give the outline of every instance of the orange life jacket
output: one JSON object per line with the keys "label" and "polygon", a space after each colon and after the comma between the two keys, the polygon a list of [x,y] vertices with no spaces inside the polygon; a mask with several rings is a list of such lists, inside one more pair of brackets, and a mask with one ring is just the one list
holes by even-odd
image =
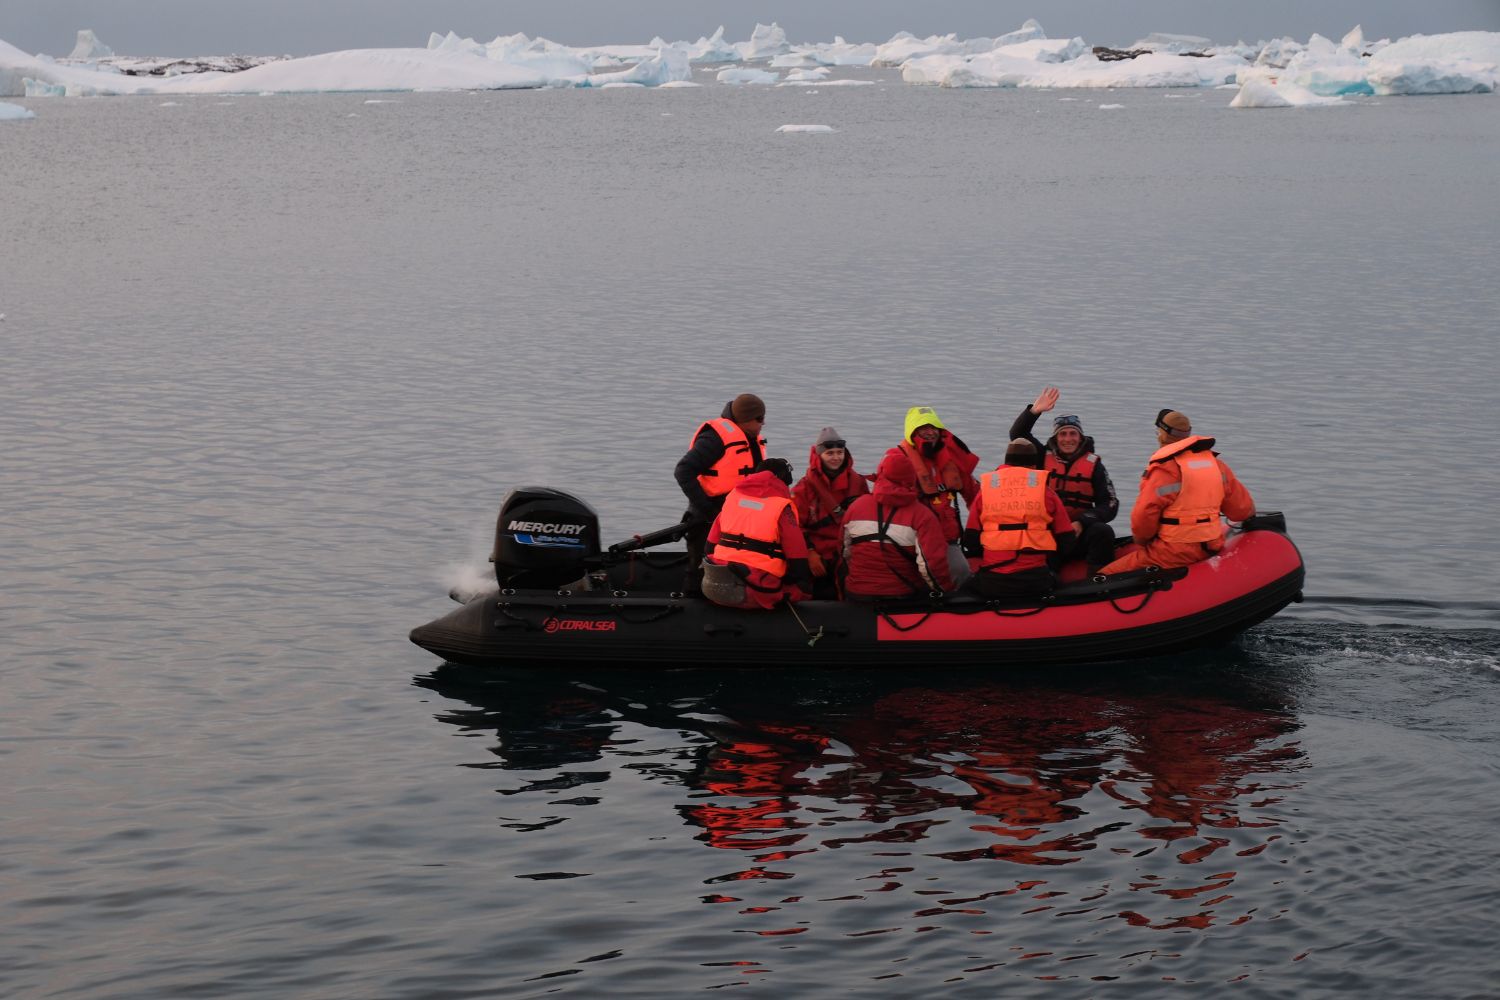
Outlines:
{"label": "orange life jacket", "polygon": [[[967,477],[948,453],[946,436],[943,448],[934,459],[929,460],[919,447],[908,440],[901,442],[900,448],[910,462],[917,477],[917,490],[920,499],[935,508],[954,505],[958,495],[962,493]],[[936,476],[932,471],[936,463]]]}
{"label": "orange life jacket", "polygon": [[1224,474],[1211,450],[1189,451],[1188,447],[1203,438],[1194,437],[1164,446],[1152,455],[1151,462],[1174,460],[1178,466],[1181,478],[1180,483],[1172,483],[1158,489],[1158,494],[1174,496],[1161,517],[1158,538],[1162,541],[1172,543],[1197,543],[1215,541],[1221,537],[1220,512],[1225,493]]}
{"label": "orange life jacket", "polygon": [[784,577],[788,567],[784,550],[780,541],[780,522],[783,510],[791,508],[794,520],[797,512],[790,497],[754,497],[733,490],[727,497],[717,520],[719,536],[711,556],[714,561],[738,563],[753,569],[758,569],[777,577]]}
{"label": "orange life jacket", "polygon": [[1044,470],[1003,466],[981,477],[981,544],[987,552],[1056,551],[1057,543],[1050,529],[1051,520],[1047,512],[1046,495],[1048,478]]}
{"label": "orange life jacket", "polygon": [[[690,447],[704,427],[713,427],[724,446],[724,453],[720,460],[707,472],[697,477],[698,483],[709,497],[725,496],[747,475],[753,471],[754,461],[749,441],[743,429],[727,418],[717,418],[700,425],[690,442]],[[759,454],[763,457],[765,453],[766,440],[758,437]]]}
{"label": "orange life jacket", "polygon": [[1045,455],[1045,467],[1049,474],[1049,483],[1062,501],[1070,516],[1094,506],[1093,474],[1098,463],[1097,455],[1091,452],[1081,455],[1070,463],[1065,461],[1050,450]]}

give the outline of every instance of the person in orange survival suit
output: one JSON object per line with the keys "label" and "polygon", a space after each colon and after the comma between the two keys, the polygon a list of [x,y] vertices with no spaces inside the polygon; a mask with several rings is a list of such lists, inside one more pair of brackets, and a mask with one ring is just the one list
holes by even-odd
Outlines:
{"label": "person in orange survival suit", "polygon": [[1016,438],[1008,444],[1004,462],[994,471],[980,477],[980,493],[971,507],[964,539],[965,552],[981,561],[968,585],[985,598],[1043,596],[1055,587],[1055,577],[1047,558],[1075,540],[1073,525],[1062,501],[1052,486],[1037,446],[1025,438]]}
{"label": "person in orange survival suit", "polygon": [[1151,457],[1142,476],[1140,488],[1131,517],[1132,535],[1138,546],[1099,570],[1104,576],[1152,566],[1170,568],[1185,566],[1211,557],[1222,548],[1225,530],[1220,520],[1221,514],[1240,521],[1255,514],[1254,500],[1226,463],[1212,450],[1215,438],[1193,435],[1189,418],[1179,411],[1164,409],[1157,414],[1156,425],[1159,448]]}
{"label": "person in orange survival suit", "polygon": [[793,477],[787,461],[773,458],[764,461],[728,494],[707,536],[708,551],[704,561],[703,596],[726,607],[768,610],[783,602],[809,599],[812,583],[807,547],[789,489]]}
{"label": "person in orange survival suit", "polygon": [[766,442],[761,433],[765,423],[766,409],[762,399],[751,393],[742,393],[726,404],[719,418],[702,423],[695,432],[689,451],[678,461],[673,475],[687,498],[689,505],[681,520],[692,523],[684,537],[688,556],[687,590],[696,591],[701,578],[700,567],[710,526],[731,490],[764,459]]}
{"label": "person in orange survival suit", "polygon": [[811,449],[807,473],[792,487],[792,495],[807,543],[816,597],[830,599],[837,598],[835,582],[842,549],[840,525],[845,511],[855,498],[870,493],[867,477],[855,471],[852,456],[848,451],[844,440],[833,427],[823,427]]}
{"label": "person in orange survival suit", "polygon": [[971,505],[980,489],[972,474],[979,460],[959,438],[947,429],[932,407],[916,406],[908,410],[905,419],[905,438],[899,447],[911,463],[917,477],[917,487],[920,501],[929,505],[937,516],[949,549],[950,567],[956,582],[962,584],[969,574],[969,567],[958,546],[963,526],[957,498],[961,497]]}

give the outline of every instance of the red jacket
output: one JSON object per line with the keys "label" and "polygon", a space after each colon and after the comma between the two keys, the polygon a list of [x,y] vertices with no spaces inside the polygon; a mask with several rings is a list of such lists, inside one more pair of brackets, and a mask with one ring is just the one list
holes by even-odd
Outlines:
{"label": "red jacket", "polygon": [[[891,449],[882,462],[872,493],[855,499],[844,515],[841,530],[846,573],[844,581],[845,594],[856,597],[903,596],[955,589],[948,562],[948,546],[942,526],[930,507],[918,499],[915,474],[908,459],[899,449]],[[870,538],[883,532],[884,539]]]}
{"label": "red jacket", "polygon": [[[789,566],[785,584],[782,578],[758,569],[749,569],[745,580],[746,608],[772,608],[784,599],[804,600],[810,595],[800,584],[811,579],[808,564],[808,549],[794,511],[790,505],[781,512],[779,540]],[[750,497],[771,497],[790,498],[788,487],[771,471],[750,474],[738,483],[736,491]],[[715,558],[714,548],[720,537],[720,521],[716,518],[707,537],[706,556],[711,561],[725,565],[733,560]]]}
{"label": "red jacket", "polygon": [[808,471],[791,489],[808,545],[826,562],[835,561],[841,550],[840,524],[844,513],[853,499],[869,493],[868,478],[855,471],[850,453],[841,469],[830,481],[825,472],[815,445],[810,451]]}
{"label": "red jacket", "polygon": [[899,449],[916,478],[915,487],[921,499],[938,517],[948,543],[959,541],[961,523],[956,497],[960,495],[971,505],[980,487],[972,475],[979,460],[960,439],[944,428],[941,432],[941,443],[936,455],[928,457],[916,442],[904,441]]}

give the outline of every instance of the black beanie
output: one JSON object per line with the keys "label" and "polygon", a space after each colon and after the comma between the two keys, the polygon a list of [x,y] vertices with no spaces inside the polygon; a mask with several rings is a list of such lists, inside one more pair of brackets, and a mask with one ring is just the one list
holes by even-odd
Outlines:
{"label": "black beanie", "polygon": [[793,482],[793,475],[791,467],[787,460],[780,458],[768,458],[761,461],[755,468],[755,472],[769,471],[789,487]]}

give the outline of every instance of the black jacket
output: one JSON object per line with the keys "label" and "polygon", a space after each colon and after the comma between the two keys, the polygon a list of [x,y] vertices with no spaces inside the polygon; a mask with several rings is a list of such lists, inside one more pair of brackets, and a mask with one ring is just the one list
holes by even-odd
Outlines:
{"label": "black jacket", "polygon": [[[1117,515],[1119,505],[1114,487],[1102,460],[1097,460],[1097,456],[1091,480],[1094,506],[1072,517],[1084,529],[1091,523],[1108,523]],[[1010,438],[1024,438],[1032,442],[1039,452],[1047,451],[1071,467],[1071,461],[1062,458],[1057,449],[1055,435],[1043,443],[1034,436],[1032,430],[1039,417],[1028,404],[1010,427]],[[1094,439],[1085,435],[1078,451],[1073,457],[1072,462],[1094,451]]]}
{"label": "black jacket", "polygon": [[[689,513],[711,522],[723,506],[724,496],[709,497],[697,480],[714,467],[725,454],[725,447],[717,432],[712,427],[704,426],[695,437],[689,450],[679,461],[674,470],[674,477],[689,502]],[[757,436],[749,436],[751,467],[759,465],[763,458]],[[731,403],[726,403],[720,417],[732,420]]]}

